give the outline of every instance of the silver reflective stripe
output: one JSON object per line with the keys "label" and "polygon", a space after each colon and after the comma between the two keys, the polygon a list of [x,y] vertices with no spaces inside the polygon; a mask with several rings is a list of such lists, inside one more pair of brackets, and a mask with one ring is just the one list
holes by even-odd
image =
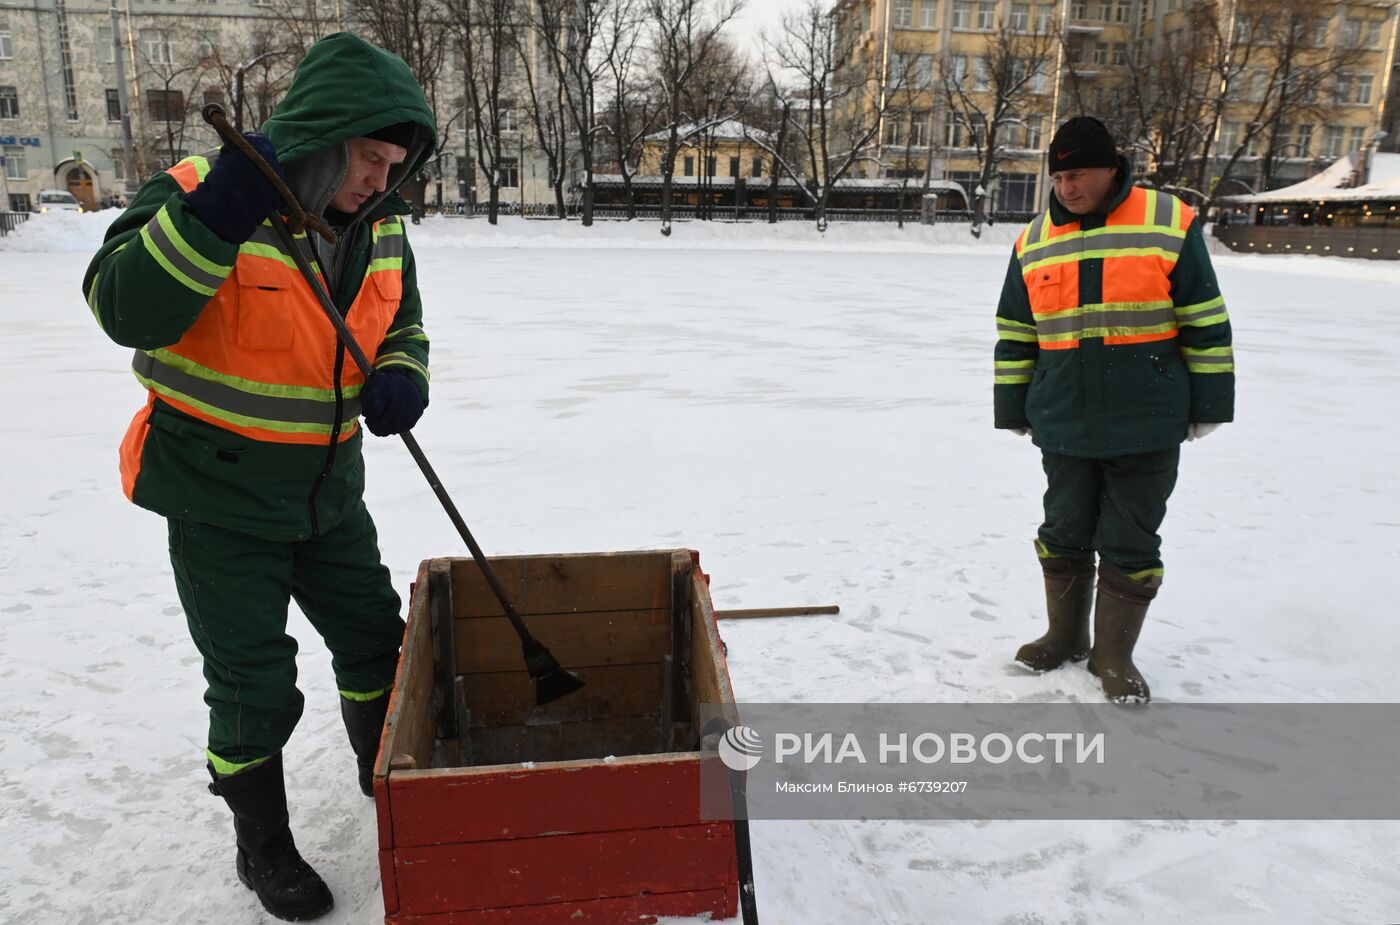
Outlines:
{"label": "silver reflective stripe", "polygon": [[1088,329],[1150,327],[1155,327],[1174,322],[1174,311],[1171,307],[1147,310],[1134,310],[1087,308],[1066,317],[1061,315],[1039,316],[1037,320],[1037,332],[1042,335],[1066,334]]}
{"label": "silver reflective stripe", "polygon": [[1172,227],[1173,205],[1174,197],[1169,193],[1162,191],[1156,191],[1156,207],[1151,219],[1151,223],[1160,226]]}
{"label": "silver reflective stripe", "polygon": [[402,258],[405,251],[405,236],[401,233],[391,233],[387,234],[381,234],[374,246],[371,256],[371,261],[384,258]]}
{"label": "silver reflective stripe", "polygon": [[160,221],[160,212],[146,224],[145,229],[151,241],[163,256],[183,274],[193,281],[215,291],[223,285],[225,278],[208,272],[198,266],[182,253],[170,239]]}
{"label": "silver reflective stripe", "polygon": [[1042,213],[1030,222],[1027,228],[1023,247],[1038,243],[1042,237],[1046,218],[1048,213]]}
{"label": "silver reflective stripe", "polygon": [[1177,315],[1177,320],[1178,324],[1185,326],[1203,318],[1219,315],[1222,322],[1226,320],[1226,310],[1223,304],[1210,308],[1190,313]]}
{"label": "silver reflective stripe", "polygon": [[1191,365],[1232,365],[1234,359],[1233,354],[1221,356],[1202,356],[1185,353],[1184,360]]}
{"label": "silver reflective stripe", "polygon": [[1092,235],[1073,235],[1062,241],[1057,240],[1043,245],[1030,254],[1022,257],[1030,256],[1029,262],[1038,263],[1046,260],[1074,255],[1086,251],[1097,251],[1136,248],[1159,248],[1174,253],[1180,252],[1181,238],[1165,232],[1114,232],[1110,230]]}
{"label": "silver reflective stripe", "polygon": [[[273,422],[315,425],[329,429],[335,423],[335,403],[310,399],[277,397],[253,394],[228,385],[201,378],[158,361],[143,351],[136,350],[133,360],[133,369],[138,376],[178,393],[231,414]],[[350,422],[361,413],[359,397],[347,397],[343,399],[342,424]]]}
{"label": "silver reflective stripe", "polygon": [[282,244],[274,229],[269,224],[264,224],[257,227],[247,241],[247,243],[252,243],[261,244],[272,247],[281,252],[282,250]]}

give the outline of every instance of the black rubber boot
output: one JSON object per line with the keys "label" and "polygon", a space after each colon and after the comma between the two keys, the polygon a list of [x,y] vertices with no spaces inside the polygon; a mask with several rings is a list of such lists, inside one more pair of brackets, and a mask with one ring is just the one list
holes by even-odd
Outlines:
{"label": "black rubber boot", "polygon": [[220,777],[210,764],[211,792],[223,797],[233,812],[237,847],[236,873],[240,881],[255,892],[265,909],[276,918],[295,922],[316,919],[328,913],[333,905],[333,896],[322,879],[298,853],[290,832],[281,753],[267,761],[233,775]]}
{"label": "black rubber boot", "polygon": [[1020,647],[1015,657],[1016,661],[1035,671],[1050,671],[1069,661],[1079,661],[1087,657],[1090,650],[1089,617],[1093,603],[1095,566],[1092,558],[1052,558],[1041,559],[1046,591],[1049,630],[1041,637]]}
{"label": "black rubber boot", "polygon": [[1101,564],[1099,572],[1099,583],[1094,615],[1094,640],[1087,667],[1091,673],[1100,678],[1107,700],[1120,703],[1146,703],[1150,701],[1150,687],[1132,661],[1133,652],[1151,602],[1156,596],[1160,578],[1139,582]]}
{"label": "black rubber boot", "polygon": [[372,781],[374,765],[387,712],[389,697],[387,693],[368,701],[359,701],[341,697],[341,712],[351,746],[356,756],[360,789],[367,796],[373,797]]}

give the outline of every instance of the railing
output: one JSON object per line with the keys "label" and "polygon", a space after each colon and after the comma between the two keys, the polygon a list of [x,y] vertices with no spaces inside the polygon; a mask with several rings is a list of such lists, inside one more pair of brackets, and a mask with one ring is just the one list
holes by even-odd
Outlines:
{"label": "railing", "polygon": [[[678,220],[707,220],[719,222],[765,223],[769,218],[769,209],[765,206],[710,206],[702,210],[690,204],[674,204],[671,217]],[[901,219],[897,209],[867,209],[827,208],[826,217],[829,222],[894,223]],[[487,216],[489,207],[481,202],[472,207],[460,202],[444,206],[440,213],[448,217]],[[627,205],[607,203],[594,205],[593,217],[598,220],[626,220],[629,212]],[[777,208],[776,217],[779,222],[815,222],[815,209],[805,208]],[[1036,213],[1013,212],[992,214],[986,218],[990,224],[1004,223],[1022,225],[1034,218]],[[971,223],[972,213],[967,211],[939,211],[931,217],[930,223]],[[632,210],[632,217],[638,220],[660,221],[662,211],[660,205],[639,203]],[[527,218],[557,218],[554,204],[526,204],[523,215]],[[903,221],[908,224],[920,224],[922,215],[916,205],[903,211]],[[502,201],[499,215],[522,215],[519,203],[507,203]],[[567,205],[567,218],[577,219],[581,211],[577,202]],[[431,207],[426,210],[427,214],[435,214],[437,210]]]}
{"label": "railing", "polygon": [[28,220],[31,214],[27,212],[14,212],[6,211],[0,213],[0,235],[6,234],[15,229],[20,224]]}

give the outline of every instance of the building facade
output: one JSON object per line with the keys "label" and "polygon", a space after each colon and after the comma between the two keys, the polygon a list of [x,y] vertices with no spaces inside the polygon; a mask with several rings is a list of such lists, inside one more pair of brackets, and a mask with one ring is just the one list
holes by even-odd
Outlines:
{"label": "building facade", "polygon": [[[1374,145],[1384,123],[1389,76],[1396,61],[1396,0],[839,0],[833,10],[838,46],[848,51],[847,65],[879,74],[878,86],[858,104],[883,116],[871,155],[859,164],[865,176],[921,176],[956,181],[972,195],[983,184],[993,210],[1031,212],[1047,202],[1045,151],[1056,125],[1079,113],[1112,117],[1134,103],[1134,92],[1156,93],[1160,76],[1147,71],[1175,49],[1192,49],[1205,64],[1191,69],[1164,68],[1194,83],[1197,97],[1205,100],[1227,72],[1231,78],[1219,112],[1195,120],[1194,170],[1211,192],[1225,175],[1246,186],[1287,184],[1322,169],[1342,155]],[[1272,113],[1267,127],[1257,127],[1268,100],[1291,71],[1319,72],[1325,60],[1338,63],[1319,85],[1306,87],[1310,99]],[[1283,54],[1269,15],[1306,18],[1302,47]],[[1144,172],[1155,168],[1150,126],[1121,144]],[[1233,36],[1228,60],[1220,61],[1225,43],[1206,26]],[[989,143],[987,124],[1002,126]]]}

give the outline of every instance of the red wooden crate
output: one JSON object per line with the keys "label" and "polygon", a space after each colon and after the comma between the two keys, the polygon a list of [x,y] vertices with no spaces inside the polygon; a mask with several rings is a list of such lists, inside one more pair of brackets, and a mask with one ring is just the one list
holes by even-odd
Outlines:
{"label": "red wooden crate", "polygon": [[[562,665],[586,682],[586,688],[552,704],[537,708],[515,634],[472,559],[425,560],[414,584],[403,651],[375,770],[381,877],[388,925],[553,925],[564,922],[609,925],[654,921],[654,917],[710,914],[716,920],[736,915],[739,895],[734,823],[700,818],[701,761],[718,761],[712,752],[702,757],[695,721],[699,703],[734,704],[705,577],[692,550],[539,556],[491,559],[492,568],[521,616]],[[462,679],[455,696],[450,665]]]}

